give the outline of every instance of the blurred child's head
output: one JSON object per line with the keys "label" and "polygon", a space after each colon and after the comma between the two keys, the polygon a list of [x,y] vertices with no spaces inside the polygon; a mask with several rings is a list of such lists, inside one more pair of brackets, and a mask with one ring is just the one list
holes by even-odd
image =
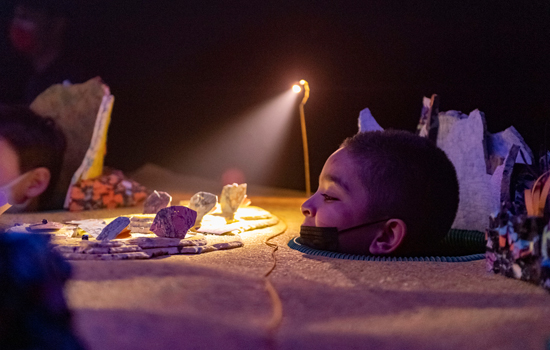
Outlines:
{"label": "blurred child's head", "polygon": [[316,193],[301,206],[305,218],[302,226],[335,227],[339,230],[337,250],[344,253],[367,254],[415,254],[429,251],[441,240],[451,227],[458,207],[458,183],[454,167],[443,151],[439,149],[429,140],[407,132],[390,130],[360,133],[345,140],[340,149],[330,156],[324,166],[319,181],[319,187]]}
{"label": "blurred child's head", "polygon": [[27,108],[23,107],[16,107],[0,106],[0,191],[4,192],[16,211],[50,209],[49,198],[58,179],[62,164],[65,147],[65,138],[63,134],[51,119],[40,117]]}

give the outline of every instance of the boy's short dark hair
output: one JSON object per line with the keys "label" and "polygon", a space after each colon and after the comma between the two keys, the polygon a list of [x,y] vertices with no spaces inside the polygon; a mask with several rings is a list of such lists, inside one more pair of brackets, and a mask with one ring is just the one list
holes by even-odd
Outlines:
{"label": "boy's short dark hair", "polygon": [[430,251],[445,235],[451,227],[457,211],[459,199],[459,188],[455,168],[442,150],[436,147],[432,141],[404,131],[389,130],[359,133],[345,140],[342,144],[352,155],[361,172],[360,176],[368,192],[367,219],[372,220],[386,217],[402,219],[407,225],[407,234],[396,253],[422,253]]}
{"label": "boy's short dark hair", "polygon": [[39,116],[26,107],[16,107],[0,105],[0,137],[8,142],[14,149],[18,155],[19,165],[19,170],[21,174],[40,167],[45,167],[50,171],[51,179],[48,187],[44,193],[40,196],[39,206],[39,210],[54,209],[50,200],[51,195],[59,178],[66,146],[65,136],[52,119]]}

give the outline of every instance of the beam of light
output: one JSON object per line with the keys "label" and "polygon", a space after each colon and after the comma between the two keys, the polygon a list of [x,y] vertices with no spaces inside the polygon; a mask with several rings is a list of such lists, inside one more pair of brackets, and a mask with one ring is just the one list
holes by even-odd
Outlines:
{"label": "beam of light", "polygon": [[302,90],[300,86],[296,84],[297,85],[293,85],[292,90],[293,92],[297,94],[298,93],[302,91],[300,90]]}
{"label": "beam of light", "polygon": [[178,169],[213,179],[219,179],[223,177],[228,181],[232,177],[242,178],[249,183],[258,184],[264,184],[268,175],[278,169],[273,169],[273,165],[278,157],[284,137],[291,123],[296,100],[296,95],[290,89],[246,113],[241,116],[231,118],[233,121],[219,127],[197,142],[180,151],[180,157]]}

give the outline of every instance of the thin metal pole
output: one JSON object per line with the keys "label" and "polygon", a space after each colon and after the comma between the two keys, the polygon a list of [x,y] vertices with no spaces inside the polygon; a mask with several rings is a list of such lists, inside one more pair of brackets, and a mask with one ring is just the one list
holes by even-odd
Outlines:
{"label": "thin metal pole", "polygon": [[311,196],[310,171],[308,145],[306,127],[305,119],[304,106],[308,99],[310,90],[307,82],[303,80],[304,90],[304,97],[302,101],[299,106],[302,136],[304,157],[305,178],[306,190],[306,196],[309,197]]}

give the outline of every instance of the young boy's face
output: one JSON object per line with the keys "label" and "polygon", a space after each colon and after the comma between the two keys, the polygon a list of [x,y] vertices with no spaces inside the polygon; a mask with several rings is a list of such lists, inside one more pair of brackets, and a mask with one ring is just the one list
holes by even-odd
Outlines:
{"label": "young boy's face", "polygon": [[29,180],[28,173],[21,175],[19,161],[19,157],[16,151],[10,143],[4,139],[0,137],[0,191],[3,193],[0,195],[3,199],[8,199],[11,205],[23,203],[26,199],[28,186],[33,183],[25,180]]}
{"label": "young boy's face", "polygon": [[305,217],[302,225],[306,226],[329,227],[335,227],[340,230],[355,226],[360,225],[366,222],[367,202],[367,191],[360,179],[358,170],[352,158],[352,156],[345,148],[341,148],[331,155],[326,162],[322,170],[319,180],[319,187],[316,193],[305,202],[302,206],[302,212]]}
{"label": "young boy's face", "polygon": [[15,179],[20,175],[19,164],[19,159],[17,154],[14,148],[7,141],[0,137],[0,187],[4,186],[8,184]]}

